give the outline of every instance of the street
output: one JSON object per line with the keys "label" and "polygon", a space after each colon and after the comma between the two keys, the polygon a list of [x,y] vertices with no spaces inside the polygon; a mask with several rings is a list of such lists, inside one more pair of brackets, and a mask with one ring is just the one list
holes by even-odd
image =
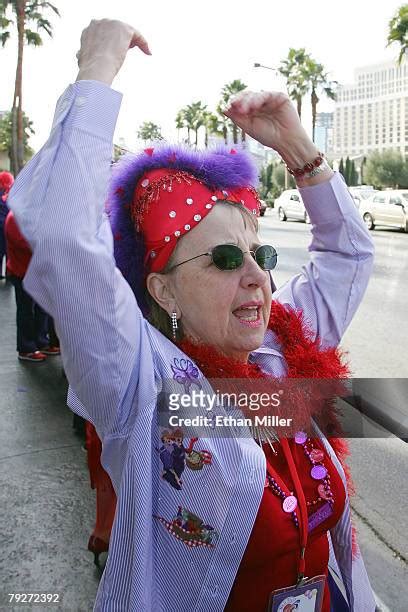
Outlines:
{"label": "street", "polygon": [[[391,229],[376,230],[370,233],[374,240],[376,252],[374,270],[364,300],[345,335],[341,346],[350,352],[352,369],[354,377],[381,378],[401,378],[408,377],[408,360],[403,347],[408,346],[408,299],[405,285],[408,272],[408,234]],[[308,259],[307,248],[310,242],[310,226],[298,221],[279,222],[274,209],[268,209],[266,215],[260,219],[262,240],[275,246],[278,252],[278,264],[273,274],[277,287],[299,272]],[[375,335],[375,347],[372,341]]]}
{"label": "street", "polygon": [[[408,444],[390,435],[369,423],[364,424],[365,439],[350,439],[351,454],[350,461],[356,493],[352,501],[359,542],[374,589],[381,602],[392,611],[406,612],[408,598],[408,521],[406,517],[406,502],[408,498],[408,484],[406,476],[408,465]],[[394,230],[376,230],[372,234],[376,251],[374,269],[366,294],[358,311],[344,337],[342,345],[350,354],[352,370],[355,377],[366,378],[408,378],[408,362],[405,349],[408,344],[408,301],[405,287],[408,273],[408,235]],[[299,272],[308,259],[307,248],[310,242],[310,225],[295,221],[279,222],[274,209],[268,209],[265,216],[260,219],[260,234],[263,241],[274,245],[278,252],[278,265],[273,274],[278,287]],[[404,397],[403,413],[408,415],[408,406]]]}

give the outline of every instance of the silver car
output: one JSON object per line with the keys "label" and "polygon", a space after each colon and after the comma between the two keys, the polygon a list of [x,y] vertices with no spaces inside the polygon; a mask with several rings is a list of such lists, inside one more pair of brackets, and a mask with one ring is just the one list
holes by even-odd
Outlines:
{"label": "silver car", "polygon": [[281,195],[275,200],[274,206],[277,211],[278,217],[280,221],[285,221],[289,219],[301,220],[307,223],[310,223],[310,219],[306,211],[300,194],[297,189],[284,190]]}
{"label": "silver car", "polygon": [[378,192],[360,203],[359,210],[368,229],[372,230],[377,226],[382,226],[398,228],[402,229],[408,233],[408,189],[404,190],[388,190]]}

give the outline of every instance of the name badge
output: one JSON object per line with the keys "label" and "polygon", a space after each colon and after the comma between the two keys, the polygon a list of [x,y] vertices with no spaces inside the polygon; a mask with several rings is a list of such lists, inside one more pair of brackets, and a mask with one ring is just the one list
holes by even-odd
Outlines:
{"label": "name badge", "polygon": [[322,575],[312,578],[303,580],[301,584],[273,591],[270,595],[268,612],[321,612],[322,606],[326,576]]}
{"label": "name badge", "polygon": [[330,504],[327,501],[325,504],[309,517],[308,522],[308,528],[309,532],[316,528],[320,524],[330,517],[333,513],[333,510]]}

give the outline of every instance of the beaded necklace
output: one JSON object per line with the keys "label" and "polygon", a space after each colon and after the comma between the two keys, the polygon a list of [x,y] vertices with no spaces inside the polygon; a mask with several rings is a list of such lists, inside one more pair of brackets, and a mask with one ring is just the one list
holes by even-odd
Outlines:
{"label": "beaded necklace", "polygon": [[[310,476],[319,483],[317,487],[318,498],[306,502],[307,507],[312,507],[323,501],[327,502],[332,510],[334,503],[334,497],[330,483],[330,476],[327,469],[324,464],[324,454],[322,450],[314,447],[312,439],[307,437],[305,433],[300,431],[295,434],[295,443],[302,446],[306,457],[308,458],[312,466],[310,472]],[[292,490],[287,494],[278,483],[274,477],[267,473],[265,483],[265,488],[269,487],[274,494],[282,500],[282,508],[284,512],[291,514],[295,527],[299,529],[299,523],[296,511],[297,501]]]}

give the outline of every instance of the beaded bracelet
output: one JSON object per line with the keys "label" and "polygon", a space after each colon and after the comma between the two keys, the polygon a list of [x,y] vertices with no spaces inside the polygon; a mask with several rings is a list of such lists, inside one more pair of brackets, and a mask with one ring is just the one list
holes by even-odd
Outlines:
{"label": "beaded bracelet", "polygon": [[310,178],[321,171],[315,171],[324,163],[324,154],[319,152],[317,157],[311,162],[306,163],[302,168],[291,169],[287,164],[286,167],[289,173],[296,178],[301,178],[308,174]]}

